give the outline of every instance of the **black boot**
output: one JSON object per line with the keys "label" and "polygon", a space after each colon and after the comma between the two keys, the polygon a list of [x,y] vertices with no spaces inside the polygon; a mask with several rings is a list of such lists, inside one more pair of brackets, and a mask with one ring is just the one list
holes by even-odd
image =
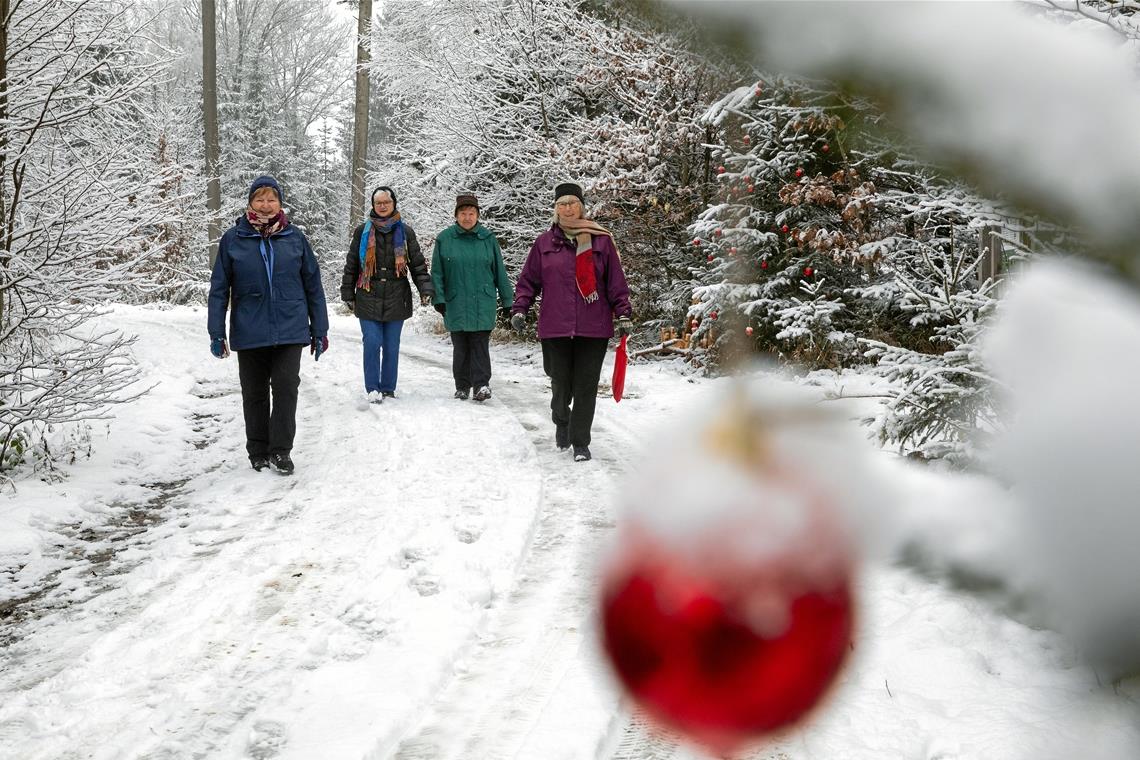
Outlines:
{"label": "black boot", "polygon": [[272,453],[269,458],[270,463],[280,473],[288,475],[293,473],[294,469],[294,465],[289,455],[285,453]]}
{"label": "black boot", "polygon": [[260,471],[268,467],[270,463],[268,455],[255,455],[250,457],[250,461],[252,468],[256,471]]}
{"label": "black boot", "polygon": [[591,453],[588,446],[574,446],[573,451],[574,461],[587,461],[592,459]]}
{"label": "black boot", "polygon": [[568,424],[556,424],[556,444],[559,450],[565,450],[570,447],[568,427]]}

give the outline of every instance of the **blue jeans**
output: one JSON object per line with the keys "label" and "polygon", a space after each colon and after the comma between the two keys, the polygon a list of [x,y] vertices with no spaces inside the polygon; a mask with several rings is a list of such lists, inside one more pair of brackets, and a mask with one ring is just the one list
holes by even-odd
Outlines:
{"label": "blue jeans", "polygon": [[384,322],[359,319],[363,338],[363,367],[366,392],[394,392],[397,382],[400,340],[404,320],[388,321]]}

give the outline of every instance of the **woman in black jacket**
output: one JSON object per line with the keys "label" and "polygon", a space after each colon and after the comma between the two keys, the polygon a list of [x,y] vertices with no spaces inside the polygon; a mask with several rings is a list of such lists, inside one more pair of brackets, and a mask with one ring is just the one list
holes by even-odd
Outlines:
{"label": "woman in black jacket", "polygon": [[422,305],[430,304],[433,294],[431,278],[413,229],[402,221],[398,211],[396,194],[390,187],[382,186],[372,192],[372,210],[367,221],[355,229],[347,255],[341,283],[341,298],[360,321],[363,340],[363,367],[365,388],[369,402],[381,403],[385,397],[394,397],[398,372],[400,338],[404,320],[412,317],[413,305],[409,279],[414,281]]}

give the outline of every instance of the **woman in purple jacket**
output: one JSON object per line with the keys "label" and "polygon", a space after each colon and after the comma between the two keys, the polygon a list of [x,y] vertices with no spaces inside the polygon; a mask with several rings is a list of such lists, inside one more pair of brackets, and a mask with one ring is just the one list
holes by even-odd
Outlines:
{"label": "woman in purple jacket", "polygon": [[592,459],[589,447],[600,374],[610,336],[627,336],[632,328],[628,286],[611,233],[584,216],[584,194],[579,184],[563,183],[555,188],[555,212],[552,227],[537,238],[533,244],[516,285],[511,324],[520,334],[525,327],[525,314],[538,296],[542,296],[537,329],[543,352],[544,372],[551,378],[552,394],[551,409],[558,449],[573,448],[575,462]]}

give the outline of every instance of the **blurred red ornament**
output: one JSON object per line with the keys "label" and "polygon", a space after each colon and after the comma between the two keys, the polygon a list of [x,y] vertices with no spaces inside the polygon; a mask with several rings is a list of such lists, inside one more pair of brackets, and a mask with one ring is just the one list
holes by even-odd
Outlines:
{"label": "blurred red ornament", "polygon": [[737,249],[735,246],[731,246],[729,250],[730,254],[734,255],[737,253]]}
{"label": "blurred red ornament", "polygon": [[798,167],[795,171],[795,176],[798,177],[802,177],[804,173],[804,171],[802,167]]}
{"label": "blurred red ornament", "polygon": [[781,232],[786,234],[789,232],[789,228],[786,224],[781,226]]}
{"label": "blurred red ornament", "polygon": [[755,87],[754,92],[756,96],[760,96],[762,93],[762,88],[760,84],[757,84]]}
{"label": "blurred red ornament", "polygon": [[698,328],[699,324],[696,320],[693,320],[690,326],[692,330],[696,330]]}
{"label": "blurred red ornament", "polygon": [[747,336],[752,336],[754,331],[752,327],[750,326],[749,326],[745,328],[745,332]]}
{"label": "blurred red ornament", "polygon": [[712,311],[709,316],[711,317],[709,318],[715,321],[717,319],[718,315],[716,311]]}
{"label": "blurred red ornament", "polygon": [[718,166],[717,169],[717,174],[721,174],[725,173],[726,170],[724,166]]}
{"label": "blurred red ornament", "polygon": [[812,267],[806,267],[802,270],[805,277],[810,277],[813,275],[814,271]]}
{"label": "blurred red ornament", "polygon": [[760,263],[760,268],[763,269],[767,269],[769,265],[767,261],[768,260],[762,260]]}
{"label": "blurred red ornament", "polygon": [[829,151],[829,145],[825,143],[821,148],[822,152],[823,152],[825,153]]}
{"label": "blurred red ornament", "polygon": [[710,253],[707,257],[707,261],[710,262],[714,261],[714,256],[711,254]]}
{"label": "blurred red ornament", "polygon": [[749,192],[753,192],[754,190],[754,186],[752,185],[748,185],[747,187],[747,191]]}
{"label": "blurred red ornament", "polygon": [[750,143],[750,136],[747,134],[745,134],[742,139],[743,143],[746,145]]}
{"label": "blurred red ornament", "polygon": [[714,233],[716,237],[721,237],[723,233],[721,229],[717,228]]}
{"label": "blurred red ornament", "polygon": [[699,246],[701,242],[699,238],[694,238],[692,242],[692,245],[697,246]]}

